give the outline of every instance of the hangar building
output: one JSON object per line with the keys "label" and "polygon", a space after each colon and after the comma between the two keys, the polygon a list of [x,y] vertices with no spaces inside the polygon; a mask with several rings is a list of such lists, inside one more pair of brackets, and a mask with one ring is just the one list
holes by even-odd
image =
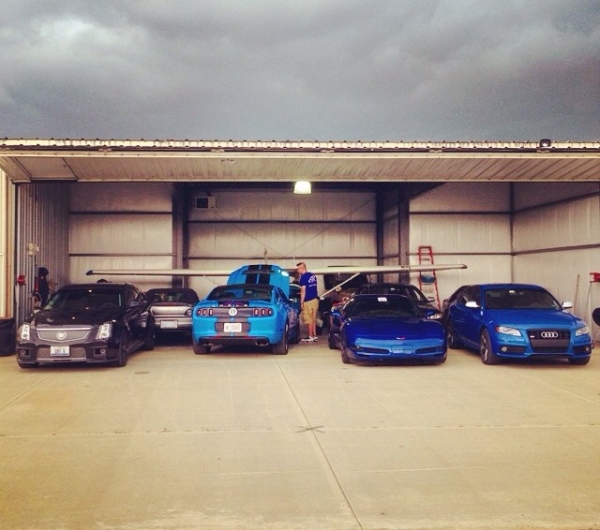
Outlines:
{"label": "hangar building", "polygon": [[[591,311],[600,305],[600,142],[561,142],[549,140],[517,142],[360,142],[22,139],[4,139],[0,141],[0,277],[0,317],[13,319],[17,326],[30,312],[39,269],[46,269],[51,286],[90,280],[88,269],[235,268],[241,264],[264,261],[292,267],[300,258],[313,267],[331,265],[387,265],[419,263],[419,247],[430,247],[435,263],[465,263],[469,268],[437,273],[440,300],[465,283],[496,281],[519,281],[543,284],[560,299],[574,302],[574,312],[591,323]],[[136,276],[130,279],[143,288],[186,282],[202,296],[220,279]],[[300,180],[312,183],[311,195],[293,194],[294,183]],[[416,284],[416,277],[401,277]]]}

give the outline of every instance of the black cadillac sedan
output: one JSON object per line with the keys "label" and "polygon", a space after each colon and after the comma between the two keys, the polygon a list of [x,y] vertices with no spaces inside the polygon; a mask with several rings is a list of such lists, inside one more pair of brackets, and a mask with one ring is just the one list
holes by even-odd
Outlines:
{"label": "black cadillac sedan", "polygon": [[148,302],[143,293],[131,283],[107,283],[74,284],[63,287],[55,292],[44,307],[32,315],[28,321],[21,325],[17,333],[17,363],[23,368],[29,368],[44,363],[100,363],[125,366],[131,353],[141,348],[154,349],[154,322],[151,313],[147,310]]}

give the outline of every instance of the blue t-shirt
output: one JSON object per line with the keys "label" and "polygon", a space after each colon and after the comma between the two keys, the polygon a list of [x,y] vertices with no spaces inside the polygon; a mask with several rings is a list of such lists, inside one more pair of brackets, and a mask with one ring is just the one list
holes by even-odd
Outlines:
{"label": "blue t-shirt", "polygon": [[306,302],[318,298],[317,280],[317,276],[310,272],[306,272],[299,278],[299,285],[305,287],[305,294],[304,301]]}

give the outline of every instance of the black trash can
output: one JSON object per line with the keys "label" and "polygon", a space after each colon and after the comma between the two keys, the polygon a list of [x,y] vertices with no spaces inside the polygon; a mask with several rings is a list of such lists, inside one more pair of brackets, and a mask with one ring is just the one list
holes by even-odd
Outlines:
{"label": "black trash can", "polygon": [[0,356],[6,356],[14,354],[16,349],[16,339],[15,318],[0,318]]}

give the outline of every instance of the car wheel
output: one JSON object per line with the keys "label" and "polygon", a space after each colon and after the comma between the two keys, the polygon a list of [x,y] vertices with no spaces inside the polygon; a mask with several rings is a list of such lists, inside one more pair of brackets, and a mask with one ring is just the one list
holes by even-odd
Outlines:
{"label": "car wheel", "polygon": [[455,331],[453,327],[452,323],[449,322],[446,327],[446,334],[447,344],[450,349],[458,349],[462,346],[456,335]]}
{"label": "car wheel", "polygon": [[568,358],[568,362],[573,365],[586,365],[590,362],[591,356],[587,356],[589,357],[581,358]]}
{"label": "car wheel", "polygon": [[155,326],[154,325],[149,323],[147,327],[147,334],[146,339],[144,343],[144,349],[150,351],[154,349],[155,348],[156,340]]}
{"label": "car wheel", "polygon": [[38,366],[38,363],[22,363],[21,361],[17,361],[20,368],[25,369],[29,369],[34,368]]}
{"label": "car wheel", "polygon": [[481,333],[480,340],[480,355],[482,360],[484,364],[489,365],[494,365],[499,363],[499,358],[493,351],[490,337],[488,332],[485,328]]}
{"label": "car wheel", "polygon": [[341,358],[343,363],[346,364],[351,364],[351,361],[346,351],[346,347],[345,342],[340,336],[340,344]]}
{"label": "car wheel", "polygon": [[211,353],[211,346],[205,346],[198,343],[192,339],[192,346],[193,350],[196,355],[207,354]]}
{"label": "car wheel", "polygon": [[126,341],[125,335],[123,334],[120,339],[117,354],[117,358],[113,365],[119,367],[125,367],[128,361],[128,357]]}
{"label": "car wheel", "polygon": [[328,348],[334,350],[339,349],[335,342],[331,333],[329,333],[328,336]]}
{"label": "car wheel", "polygon": [[300,325],[299,321],[298,321],[294,329],[293,337],[292,338],[289,342],[292,344],[298,344],[300,341],[300,333],[301,333],[300,329]]}
{"label": "car wheel", "polygon": [[282,339],[277,343],[273,344],[272,349],[272,353],[276,355],[287,355],[289,347],[288,346],[288,325],[287,321],[283,331]]}

